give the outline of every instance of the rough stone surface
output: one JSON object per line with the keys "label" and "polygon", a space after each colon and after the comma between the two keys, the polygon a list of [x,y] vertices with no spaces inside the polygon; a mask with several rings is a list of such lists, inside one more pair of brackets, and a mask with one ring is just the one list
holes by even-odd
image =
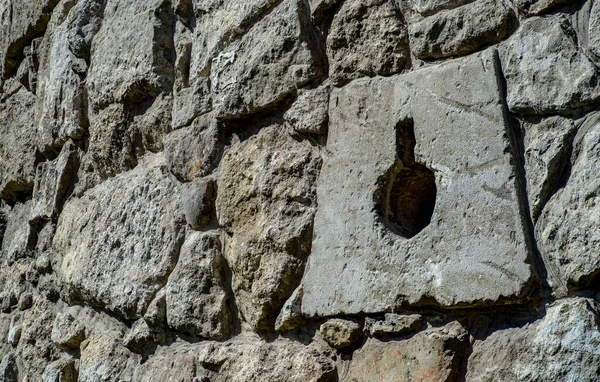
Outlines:
{"label": "rough stone surface", "polygon": [[486,338],[475,342],[470,359],[467,380],[476,381],[517,380],[544,381],[549,380],[576,381],[592,381],[597,379],[600,374],[599,357],[600,328],[598,302],[581,298],[573,298],[548,306],[544,317],[524,327],[509,328],[497,331]]}
{"label": "rough stone surface", "polygon": [[209,382],[470,381],[599,381],[598,350],[600,283],[598,208],[600,161],[600,1],[589,0],[0,0],[0,382],[149,381]]}
{"label": "rough stone surface", "polygon": [[213,233],[204,233],[192,232],[188,237],[182,247],[178,263],[170,277],[166,287],[167,324],[174,329],[192,335],[221,340],[227,338],[230,332],[231,324],[231,317],[229,305],[229,297],[225,289],[226,281],[224,270],[224,259],[222,253],[222,246],[219,232]]}
{"label": "rough stone surface", "polygon": [[410,65],[408,46],[408,35],[405,20],[393,0],[350,0],[344,2],[334,18],[327,40],[327,51],[329,59],[329,69],[330,77],[334,84],[341,85],[359,77],[382,75],[390,75],[401,71]]}
{"label": "rough stone surface", "polygon": [[336,349],[340,349],[354,345],[361,339],[361,326],[358,322],[342,319],[331,319],[320,326],[320,333],[324,340],[332,347]]}
{"label": "rough stone surface", "polygon": [[292,293],[303,271],[310,244],[313,217],[315,212],[315,182],[321,163],[320,157],[309,143],[295,141],[281,125],[274,125],[265,128],[257,135],[234,145],[225,152],[220,171],[220,181],[216,203],[219,223],[232,235],[224,254],[233,274],[233,289],[236,294],[238,307],[245,321],[259,331],[272,325],[282,305]]}
{"label": "rough stone surface", "polygon": [[[525,292],[531,276],[525,226],[519,212],[518,192],[497,81],[494,54],[486,53],[457,62],[421,70],[404,76],[381,79],[356,81],[331,95],[328,144],[329,154],[325,158],[317,188],[319,207],[316,214],[312,252],[303,281],[302,311],[309,315],[328,315],[383,311],[404,304],[431,298],[445,306],[493,303],[503,298],[517,298]],[[421,219],[429,211],[432,223],[423,228]],[[407,191],[402,190],[402,179],[408,182]],[[399,210],[399,216],[389,213],[390,208]],[[414,236],[415,225],[423,229]],[[459,85],[462,92],[451,93]],[[396,169],[410,167],[405,173]],[[403,215],[404,208],[411,208]]]}
{"label": "rough stone surface", "polygon": [[[117,176],[90,190],[80,198],[69,201],[59,219],[53,245],[60,262],[58,270],[61,282],[65,288],[65,297],[74,301],[84,301],[95,306],[102,307],[129,318],[140,318],[153,296],[166,282],[168,276],[174,268],[183,238],[183,220],[177,195],[171,191],[177,187],[174,179],[168,174],[163,156],[150,156],[147,161],[131,171]],[[70,235],[73,230],[80,232],[77,236]],[[142,234],[145,241],[138,241]]]}
{"label": "rough stone surface", "polygon": [[403,380],[412,381],[451,381],[456,380],[460,366],[460,360],[463,356],[467,345],[467,332],[455,321],[441,328],[429,329],[418,334],[408,340],[384,342],[374,339],[369,339],[363,347],[354,353],[350,364],[342,375],[341,381],[351,382],[356,381],[399,381]]}
{"label": "rough stone surface", "polygon": [[600,233],[597,228],[600,214],[600,180],[597,174],[600,169],[600,117],[599,113],[594,113],[583,122],[574,140],[573,154],[570,159],[570,174],[564,186],[557,190],[548,202],[536,226],[536,231],[539,242],[540,250],[547,258],[550,264],[559,270],[561,277],[561,282],[567,284],[569,288],[588,283],[592,286],[597,284],[597,277],[600,273],[600,259],[594,255],[600,247]]}
{"label": "rough stone surface", "polygon": [[441,12],[410,25],[409,29],[412,53],[419,59],[434,59],[446,57],[464,55],[475,51],[487,45],[501,41],[509,34],[515,23],[515,16],[511,8],[505,0],[479,0],[454,9]]}
{"label": "rough stone surface", "polygon": [[579,48],[572,27],[564,16],[527,19],[518,31],[507,43],[502,55],[502,65],[507,84],[507,101],[511,111],[521,114],[563,113],[598,101],[600,97],[598,70],[585,54]]}

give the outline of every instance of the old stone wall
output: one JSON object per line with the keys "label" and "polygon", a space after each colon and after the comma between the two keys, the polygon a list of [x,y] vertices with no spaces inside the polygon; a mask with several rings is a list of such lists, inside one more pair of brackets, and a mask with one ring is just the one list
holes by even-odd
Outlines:
{"label": "old stone wall", "polygon": [[600,0],[0,0],[0,382],[147,381],[279,381],[283,382],[446,381],[600,381]]}

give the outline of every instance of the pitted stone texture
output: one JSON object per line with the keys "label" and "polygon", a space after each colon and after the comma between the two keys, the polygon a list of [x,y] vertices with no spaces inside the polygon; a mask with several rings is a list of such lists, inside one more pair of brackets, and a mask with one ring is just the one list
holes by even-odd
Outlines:
{"label": "pitted stone texture", "polygon": [[44,370],[42,377],[42,382],[77,382],[77,370],[75,364],[75,360],[72,358],[63,358],[50,363],[49,363]]}
{"label": "pitted stone texture", "polygon": [[93,37],[101,25],[104,0],[84,0],[73,5],[66,16],[59,12],[54,14],[40,48],[41,53],[36,102],[36,122],[39,139],[38,145],[42,152],[61,144],[70,138],[77,139],[82,138],[89,123],[87,116],[87,96],[85,86],[85,78],[87,74],[91,43]]}
{"label": "pitted stone texture", "polygon": [[195,35],[192,50],[190,79],[194,79],[209,72],[212,62],[228,44],[248,31],[254,24],[258,20],[271,9],[278,0],[249,0],[243,1],[221,0],[191,0],[196,21]]}
{"label": "pitted stone texture", "polygon": [[175,131],[167,135],[164,139],[164,151],[170,171],[180,180],[186,182],[208,175],[219,165],[223,150],[223,144],[220,130],[217,121],[212,114],[210,114],[196,119],[190,126]]}
{"label": "pitted stone texture", "polygon": [[158,96],[162,92],[170,89],[173,82],[173,64],[171,60],[173,40],[173,16],[169,1],[163,0],[155,0],[140,2],[123,2],[119,0],[107,0],[102,25],[92,42],[91,61],[87,82],[91,104],[95,108],[102,108],[114,102],[135,102]]}
{"label": "pitted stone texture", "polygon": [[13,0],[6,0],[0,6],[0,27],[3,33],[0,36],[0,74],[3,78],[7,78],[18,66],[23,58],[23,49],[36,37],[44,32],[49,21],[53,9],[60,0],[33,0],[29,1]]}
{"label": "pitted stone texture", "polygon": [[551,117],[533,123],[523,122],[525,157],[525,165],[528,197],[531,215],[534,222],[537,220],[543,208],[558,186],[564,171],[568,163],[573,139],[576,132],[577,125],[573,120],[560,117]]}
{"label": "pitted stone texture", "polygon": [[109,382],[117,380],[131,380],[135,366],[140,362],[140,357],[131,352],[126,348],[115,338],[111,335],[105,334],[99,334],[87,340],[82,346],[79,367],[78,382]]}
{"label": "pitted stone texture", "polygon": [[86,337],[84,324],[69,312],[60,312],[54,320],[51,336],[52,342],[58,347],[64,349],[77,349],[81,343]]}
{"label": "pitted stone texture", "polygon": [[134,374],[133,381],[145,382],[154,380],[159,381],[173,381],[182,382],[193,381],[196,376],[196,357],[186,351],[180,351],[173,349],[168,349],[168,351],[153,356],[146,362],[137,367]]}
{"label": "pitted stone texture", "polygon": [[600,179],[597,175],[600,171],[600,114],[594,113],[585,120],[579,129],[574,141],[573,153],[570,159],[570,175],[565,185],[556,191],[542,213],[536,226],[536,231],[540,252],[559,270],[563,282],[570,288],[589,284],[594,288],[598,282],[593,280],[600,274],[600,258],[596,255],[600,249],[600,232],[598,228],[598,220],[600,216]]}
{"label": "pitted stone texture", "polygon": [[400,0],[400,3],[404,3],[407,8],[424,16],[429,16],[443,10],[447,10],[456,8],[462,5],[470,3],[475,0]]}
{"label": "pitted stone texture", "polygon": [[[528,289],[531,276],[524,224],[519,211],[519,198],[498,83],[495,54],[487,53],[424,69],[402,76],[357,81],[333,93],[330,100],[330,124],[327,150],[317,187],[318,208],[315,219],[312,251],[303,280],[302,312],[312,316],[384,312],[403,304],[432,299],[444,306],[491,304],[507,300],[518,301]],[[406,238],[394,232],[375,208],[387,173],[412,154],[405,149],[412,144],[401,139],[409,124],[414,125],[414,159],[434,172],[437,196],[430,224],[412,238]],[[398,194],[402,194],[405,184],[398,185]]]}
{"label": "pitted stone texture", "polygon": [[309,251],[313,217],[315,212],[315,183],[321,162],[318,152],[306,141],[297,142],[282,126],[274,125],[262,129],[258,134],[243,142],[235,144],[225,153],[221,166],[216,204],[219,223],[232,235],[224,254],[233,273],[233,289],[236,294],[237,305],[245,321],[258,331],[270,330],[281,307],[293,291],[304,269],[305,261]]}
{"label": "pitted stone texture", "polygon": [[468,337],[467,333],[456,321],[441,328],[433,328],[419,333],[407,340],[382,342],[375,339],[369,339],[363,347],[354,353],[348,369],[341,373],[343,382],[412,381],[424,382],[429,381],[453,381],[457,379],[460,368],[461,360],[465,353]]}
{"label": "pitted stone texture", "polygon": [[295,131],[302,133],[321,135],[326,135],[328,118],[329,95],[331,91],[330,86],[323,86],[315,89],[305,90],[299,90],[297,99],[284,115],[284,119],[292,126]]}
{"label": "pitted stone texture", "polygon": [[49,220],[57,215],[61,210],[67,191],[71,185],[72,178],[75,174],[75,169],[77,154],[74,143],[70,141],[64,145],[58,157],[53,161],[48,161],[38,164],[37,168],[33,194],[34,204],[30,213],[30,220],[34,221],[40,219]]}
{"label": "pitted stone texture", "polygon": [[518,8],[520,12],[530,16],[548,12],[557,7],[564,5],[580,2],[579,0],[518,0],[512,0]]}
{"label": "pitted stone texture", "polygon": [[589,23],[587,31],[588,35],[588,40],[587,45],[589,50],[594,58],[597,65],[600,65],[600,2],[593,1],[591,7],[589,18]]}
{"label": "pitted stone texture", "polygon": [[36,138],[35,131],[31,127],[34,120],[34,110],[35,95],[22,88],[12,95],[5,101],[0,104],[0,134],[3,138],[0,143],[0,198],[7,200],[15,200],[17,196],[30,193],[33,188],[35,173],[35,146]]}
{"label": "pitted stone texture", "polygon": [[491,44],[501,41],[510,33],[516,22],[516,18],[513,11],[505,0],[479,0],[454,9],[440,12],[434,15],[410,24],[409,29],[412,53],[419,59],[434,59],[469,54]]}
{"label": "pitted stone texture", "polygon": [[3,357],[0,362],[0,381],[5,382],[19,382],[19,371],[16,356],[14,352],[10,352]]}
{"label": "pitted stone texture", "polygon": [[354,79],[365,76],[390,75],[397,73],[410,66],[410,55],[408,49],[408,34],[405,21],[400,11],[393,0],[350,0],[343,3],[333,20],[327,40],[327,51],[329,59],[329,68],[330,78],[335,85],[342,85]]}
{"label": "pitted stone texture", "polygon": [[331,319],[321,325],[319,331],[324,340],[333,348],[340,349],[348,347],[357,344],[360,340],[362,336],[361,329],[361,325],[357,322],[344,319],[334,318],[336,319]]}
{"label": "pitted stone texture", "polygon": [[[198,369],[197,374],[201,381],[203,376],[212,382],[276,381],[297,382],[316,382],[335,381],[337,376],[334,352],[324,344],[314,341],[307,345],[303,345],[299,342],[282,339],[268,342],[249,336],[239,336],[234,339],[225,343],[208,343],[196,351],[198,363],[204,367]],[[211,371],[217,369],[218,373]]]}
{"label": "pitted stone texture", "polygon": [[183,208],[187,224],[194,230],[200,230],[207,226],[215,216],[216,180],[208,177],[199,179],[181,185],[180,190],[182,208]]}
{"label": "pitted stone texture", "polygon": [[319,22],[323,19],[333,7],[339,3],[339,0],[310,0],[311,14],[314,22]]}
{"label": "pitted stone texture", "polygon": [[502,50],[502,65],[507,84],[507,102],[511,111],[520,114],[568,113],[572,110],[600,101],[600,91],[598,70],[585,54],[579,50],[573,29],[565,17],[561,16],[543,18],[533,18],[526,20]]}
{"label": "pitted stone texture", "polygon": [[475,382],[492,381],[596,381],[600,373],[600,312],[596,301],[580,298],[561,300],[548,307],[544,317],[525,326],[498,330],[487,337],[474,343],[472,355],[469,360],[466,380]]}
{"label": "pitted stone texture", "polygon": [[12,262],[28,255],[29,251],[35,247],[36,233],[34,229],[29,223],[29,218],[32,205],[32,200],[22,204],[18,203],[13,207],[7,217],[7,222],[2,243],[2,261]]}
{"label": "pitted stone texture", "polygon": [[162,155],[151,155],[133,171],[121,174],[88,191],[80,198],[70,200],[66,205],[59,219],[53,245],[59,260],[58,272],[60,280],[65,289],[65,298],[75,301],[82,300],[89,305],[102,307],[130,319],[140,318],[156,292],[166,283],[168,275],[174,268],[183,238],[184,222],[180,207],[176,181],[168,172]]}
{"label": "pitted stone texture", "polygon": [[259,21],[242,37],[228,45],[213,61],[211,68],[211,87],[213,94],[213,108],[218,110],[219,117],[232,118],[245,116],[272,107],[309,82],[317,79],[322,73],[321,62],[316,45],[316,35],[310,22],[309,8],[304,0],[285,0]]}
{"label": "pitted stone texture", "polygon": [[364,331],[371,337],[384,337],[388,335],[404,335],[416,331],[424,326],[425,322],[422,316],[418,314],[404,315],[386,313],[383,320],[378,320],[370,318],[366,318]]}
{"label": "pitted stone texture", "polygon": [[224,259],[221,252],[220,232],[210,233],[191,232],[182,247],[178,262],[166,286],[166,300],[167,322],[170,328],[192,335],[213,339],[222,340],[228,337],[231,327],[231,316],[229,306],[229,297],[226,291],[226,279],[224,271]]}

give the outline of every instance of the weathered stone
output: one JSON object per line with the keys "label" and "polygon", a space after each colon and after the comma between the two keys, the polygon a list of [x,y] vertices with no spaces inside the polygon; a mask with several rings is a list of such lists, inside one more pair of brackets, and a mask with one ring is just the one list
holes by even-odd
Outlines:
{"label": "weathered stone", "polygon": [[361,325],[354,321],[336,318],[337,319],[331,319],[322,324],[319,331],[323,339],[332,347],[336,349],[340,349],[355,345],[359,342],[362,336]]}
{"label": "weathered stone", "polygon": [[133,323],[131,328],[123,340],[123,345],[132,351],[140,354],[152,344],[153,344],[155,339],[152,330],[144,319],[140,319]]}
{"label": "weathered stone", "polygon": [[512,10],[505,0],[479,0],[451,10],[443,11],[419,21],[410,24],[409,29],[412,53],[419,59],[432,59],[469,54],[491,44],[501,41],[512,31],[516,22],[516,18]]}
{"label": "weathered stone", "polygon": [[15,354],[12,352],[5,355],[0,362],[0,382],[19,382],[19,373],[18,366]]}
{"label": "weathered stone", "polygon": [[77,349],[85,338],[85,325],[70,313],[66,312],[67,313],[59,313],[55,318],[51,334],[51,341],[58,347],[64,349]]}
{"label": "weathered stone", "polygon": [[29,292],[27,292],[22,294],[19,298],[18,305],[19,310],[23,311],[31,308],[33,304],[33,295]]}
{"label": "weathered stone", "polygon": [[318,22],[322,20],[335,5],[339,3],[339,0],[310,0],[311,14],[314,22]]}
{"label": "weathered stone", "polygon": [[527,291],[532,273],[524,223],[519,208],[519,199],[509,139],[498,86],[495,54],[484,54],[424,69],[398,77],[360,80],[333,92],[330,102],[330,120],[327,152],[317,186],[318,209],[316,213],[312,251],[303,280],[302,312],[308,315],[326,315],[384,312],[404,304],[432,299],[444,306],[492,304],[505,300],[519,301]]}
{"label": "weathered stone", "polygon": [[369,339],[363,347],[354,353],[349,366],[345,373],[341,373],[340,381],[359,381],[363,382],[374,381],[454,381],[458,376],[461,360],[465,353],[468,337],[467,332],[455,321],[441,328],[433,328],[419,333],[407,340],[382,342],[376,339]]}
{"label": "weathered stone", "polygon": [[596,65],[600,64],[600,3],[596,1],[591,1],[591,8],[589,18],[589,24],[587,29],[588,39],[587,45],[589,50],[591,54],[595,59]]}
{"label": "weathered stone", "polygon": [[519,0],[512,0],[521,12],[527,15],[535,15],[548,12],[555,8],[559,6],[578,2],[579,0]]}
{"label": "weathered stone", "polygon": [[30,213],[30,220],[35,221],[39,219],[45,220],[49,220],[58,214],[62,207],[67,191],[71,185],[72,178],[75,174],[75,168],[77,157],[77,152],[74,144],[70,141],[64,145],[58,157],[52,161],[48,161],[38,164],[36,174],[33,192],[33,199],[35,202]]}
{"label": "weathered stone", "polygon": [[574,140],[573,153],[570,159],[570,175],[565,185],[556,190],[548,202],[537,223],[536,230],[540,251],[553,267],[559,270],[561,277],[561,283],[555,283],[554,287],[559,288],[564,282],[568,288],[587,285],[594,286],[598,283],[593,279],[600,275],[600,259],[596,254],[600,248],[600,233],[597,228],[600,209],[600,180],[597,175],[600,170],[600,114],[594,112],[583,122]]}
{"label": "weathered stone", "polygon": [[293,93],[296,89],[322,76],[321,61],[316,44],[317,39],[310,21],[309,8],[304,0],[285,0],[253,26],[245,35],[230,44],[213,60],[211,68],[211,87],[213,94],[213,106],[222,118],[240,117],[258,112],[272,107]]}
{"label": "weathered stone", "polygon": [[364,331],[371,337],[382,337],[388,335],[404,335],[410,333],[415,332],[423,327],[425,323],[422,316],[418,314],[404,315],[386,313],[384,320],[378,320],[370,318],[366,318]]}
{"label": "weathered stone", "polygon": [[296,101],[284,115],[284,119],[292,126],[294,130],[300,133],[305,133],[321,135],[326,135],[327,131],[328,113],[330,87],[324,86],[315,89],[305,90],[300,90]]}
{"label": "weathered stone", "polygon": [[544,317],[528,325],[498,330],[482,340],[475,341],[468,365],[466,380],[477,382],[486,381],[595,381],[600,373],[600,327],[598,319],[600,313],[596,301],[574,297],[548,306]]}
{"label": "weathered stone", "polygon": [[473,2],[475,0],[401,0],[401,3],[406,3],[406,8],[418,13],[424,16],[429,16],[443,10],[447,10],[456,8],[463,5]]}
{"label": "weathered stone", "polygon": [[524,139],[526,179],[529,204],[533,221],[537,220],[543,208],[560,182],[564,170],[568,163],[572,143],[576,130],[576,125],[572,120],[560,117],[552,117],[542,120],[537,123],[523,123],[525,134]]}
{"label": "weathered stone", "polygon": [[43,33],[49,21],[52,10],[60,0],[33,0],[29,1],[11,0],[6,0],[0,7],[0,25],[3,33],[0,36],[0,64],[1,70],[0,74],[3,78],[7,78],[16,69],[23,58],[23,50],[34,38]]}
{"label": "weathered stone", "polygon": [[171,133],[164,138],[164,151],[170,171],[179,179],[183,181],[190,181],[194,179],[208,175],[218,166],[223,150],[223,145],[217,121],[212,115],[207,115],[199,118],[194,121],[191,126],[177,130]]}
{"label": "weathered stone", "polygon": [[30,193],[33,187],[35,172],[35,133],[31,126],[34,119],[34,95],[24,89],[19,90],[5,101],[0,103],[0,134],[3,138],[0,143],[0,198],[6,200],[13,201],[19,197]]}
{"label": "weathered stone", "polygon": [[18,323],[14,323],[16,324],[12,325],[9,331],[7,340],[9,344],[16,347],[20,340],[22,332],[22,325]]}
{"label": "weathered stone", "polygon": [[173,65],[171,58],[173,51],[173,15],[169,0],[154,0],[146,2],[122,2],[118,0],[107,0],[102,25],[92,42],[91,63],[88,73],[87,84],[91,103],[94,108],[101,108],[115,102],[135,102],[156,97],[162,92],[170,89],[173,83]]}
{"label": "weathered stone", "polygon": [[229,306],[229,298],[225,289],[226,279],[224,272],[224,261],[221,251],[220,232],[207,233],[191,232],[182,247],[178,263],[170,277],[166,287],[167,324],[173,329],[193,335],[220,340],[227,338],[230,332],[231,324],[231,316]]}
{"label": "weathered stone", "polygon": [[29,223],[29,219],[32,201],[29,201],[23,204],[17,203],[10,212],[2,243],[2,255],[3,259],[12,262],[20,258],[26,257],[35,246],[35,242],[36,236],[35,231]]}
{"label": "weathered stone", "polygon": [[[198,364],[203,365],[202,369],[197,370],[197,375],[201,381],[206,378],[212,382],[272,381],[301,382],[335,381],[337,376],[334,352],[324,344],[314,341],[305,346],[298,342],[282,339],[268,342],[249,336],[240,336],[235,339],[222,344],[214,343],[207,345],[195,352],[198,360]],[[218,373],[212,372],[216,369]]]}
{"label": "weathered stone", "polygon": [[86,192],[82,197],[70,200],[66,205],[59,219],[53,245],[59,259],[58,274],[65,289],[65,297],[69,300],[82,300],[91,305],[102,307],[131,319],[140,318],[156,292],[162,288],[175,265],[180,247],[183,240],[184,224],[179,203],[177,182],[167,171],[164,159],[161,155],[150,155],[134,170],[119,175]]}
{"label": "weathered stone", "polygon": [[175,96],[173,106],[173,119],[172,124],[174,130],[191,124],[196,117],[206,114],[212,110],[212,102],[209,84],[209,78],[203,77],[189,87],[178,90]]}
{"label": "weathered stone", "polygon": [[47,365],[44,371],[42,378],[42,382],[77,382],[78,378],[77,377],[78,373],[75,364],[75,360],[71,358],[62,358],[51,363]]}
{"label": "weathered stone", "polygon": [[145,313],[144,318],[149,324],[155,328],[159,328],[165,326],[166,322],[166,291],[162,288],[156,295],[149,305]]}
{"label": "weathered stone", "polygon": [[545,18],[533,18],[525,21],[514,36],[507,43],[502,52],[502,65],[507,84],[507,100],[509,108],[515,113],[524,114],[566,113],[572,110],[600,101],[600,92],[598,71],[592,62],[579,50],[574,31],[564,16],[557,16]]}
{"label": "weathered stone", "polygon": [[131,380],[134,371],[135,365],[139,363],[139,356],[132,353],[117,340],[109,335],[98,335],[87,340],[82,344],[78,380],[80,382],[108,382],[118,380]]}
{"label": "weathered stone", "polygon": [[[174,349],[170,349],[164,354],[159,354],[150,358],[151,359],[137,367],[134,374],[133,381],[143,382],[152,380],[161,381],[195,381],[196,373],[196,358],[191,354],[184,352],[181,354]],[[200,378],[199,382],[204,382]]]}
{"label": "weathered stone", "polygon": [[305,260],[309,250],[313,218],[315,211],[315,183],[321,163],[319,155],[309,142],[297,142],[280,125],[273,125],[262,129],[258,134],[243,142],[232,145],[226,152],[221,163],[219,189],[216,202],[219,223],[232,235],[224,254],[233,273],[233,287],[242,317],[255,329],[261,331],[271,327],[281,307],[293,291],[304,269]]}
{"label": "weathered stone", "polygon": [[181,198],[181,204],[183,208],[187,223],[193,230],[200,230],[210,223],[215,216],[215,210],[216,186],[215,180],[210,178],[203,178],[201,179],[196,179],[191,182],[183,184],[180,188]]}
{"label": "weathered stone", "polygon": [[290,298],[286,301],[279,314],[276,320],[275,329],[278,332],[283,332],[297,329],[303,327],[305,323],[305,321],[301,311],[301,305],[300,307],[303,292],[301,286],[295,290]]}
{"label": "weathered stone", "polygon": [[329,68],[330,78],[335,85],[342,85],[354,79],[365,76],[388,75],[400,72],[410,66],[410,55],[408,49],[408,35],[405,20],[393,0],[350,0],[344,2],[334,18],[327,40],[327,51],[329,59]]}
{"label": "weathered stone", "polygon": [[86,1],[70,2],[70,9],[66,9],[62,12],[55,12],[50,23],[46,34],[40,47],[41,53],[36,102],[36,121],[40,150],[46,151],[60,145],[70,138],[81,140],[89,124],[87,113],[87,91],[85,85],[85,80],[90,60],[91,41],[101,24],[104,5],[104,0],[84,0]]}

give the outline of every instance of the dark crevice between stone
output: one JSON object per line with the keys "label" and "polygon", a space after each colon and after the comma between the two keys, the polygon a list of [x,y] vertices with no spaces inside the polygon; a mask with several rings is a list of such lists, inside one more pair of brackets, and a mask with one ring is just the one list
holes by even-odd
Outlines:
{"label": "dark crevice between stone", "polygon": [[430,224],[436,201],[437,189],[433,172],[425,166],[415,161],[414,149],[416,144],[413,121],[406,120],[398,123],[396,127],[396,145],[397,153],[396,162],[379,180],[380,186],[374,196],[378,212],[382,219],[383,224],[394,233],[405,238],[412,238]]}
{"label": "dark crevice between stone", "polygon": [[557,269],[547,269],[552,266],[548,259],[544,258],[537,245],[535,234],[534,224],[531,217],[531,213],[527,193],[527,183],[525,173],[525,161],[524,134],[518,121],[510,112],[507,101],[507,85],[498,51],[496,50],[494,56],[494,63],[498,75],[497,79],[500,99],[502,100],[502,107],[504,118],[506,122],[506,132],[510,142],[511,161],[516,177],[516,194],[518,198],[520,216],[524,227],[524,235],[529,254],[528,258],[530,262],[536,277],[532,277],[525,289],[530,289],[526,293],[535,298],[540,297],[549,299],[553,292],[552,288],[549,283],[549,278],[552,278],[554,284],[560,283],[560,277]]}

